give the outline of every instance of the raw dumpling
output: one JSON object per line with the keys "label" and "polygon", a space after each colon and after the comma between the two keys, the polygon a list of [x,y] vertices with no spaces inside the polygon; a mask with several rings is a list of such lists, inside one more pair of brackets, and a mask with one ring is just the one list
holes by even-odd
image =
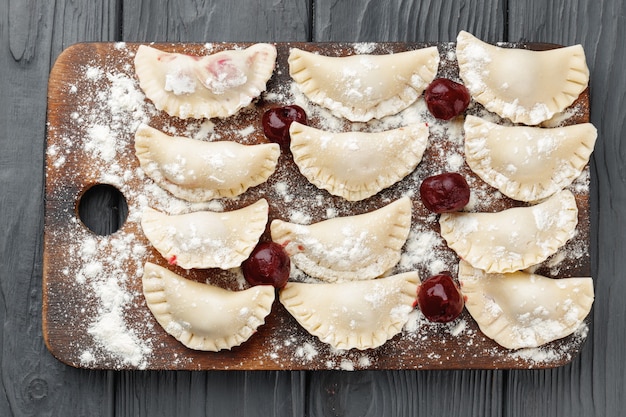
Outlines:
{"label": "raw dumpling", "polygon": [[481,41],[467,32],[461,31],[457,38],[456,53],[461,77],[474,99],[491,111],[516,123],[523,123],[529,125],[536,125],[551,118],[554,114],[562,111],[572,104],[587,87],[589,79],[589,73],[583,48],[579,45],[543,51],[536,51],[498,47]]}
{"label": "raw dumpling", "polygon": [[144,233],[150,242],[168,262],[186,269],[197,268],[215,268],[228,269],[238,267],[250,254],[256,245],[267,224],[269,206],[264,198],[255,203],[241,209],[228,212],[215,212],[203,211],[177,215],[168,215],[148,207],[144,209],[142,216],[141,223]]}
{"label": "raw dumpling", "polygon": [[328,109],[337,116],[353,121],[365,122],[374,118],[378,119],[400,112],[415,102],[436,75],[439,63],[439,54],[436,46],[416,50],[384,55],[355,55],[344,57],[325,56],[293,48],[288,58],[290,74],[304,94],[313,102]]}
{"label": "raw dumpling", "polygon": [[207,142],[183,137],[173,137],[146,125],[141,125],[135,135],[135,143],[136,155],[144,172],[160,186],[177,197],[192,202],[201,202],[223,197],[236,197],[250,188],[265,182],[275,171],[281,149],[278,144],[272,143],[253,145],[245,145],[230,141]]}
{"label": "raw dumpling", "polygon": [[142,280],[145,299],[148,307],[158,322],[166,332],[191,349],[207,351],[218,351],[240,345],[251,337],[259,326],[263,324],[266,316],[270,313],[275,296],[274,287],[268,285],[256,286],[240,291],[231,291],[211,285],[189,280],[156,264],[146,263]]}
{"label": "raw dumpling", "polygon": [[502,126],[468,114],[464,123],[465,137],[465,150],[466,160],[470,168],[486,182],[511,198],[523,201],[536,201],[548,197],[569,185],[579,176],[588,162],[594,146],[597,135],[595,127],[590,123],[554,128],[545,128],[522,126]]}
{"label": "raw dumpling", "polygon": [[413,271],[378,279],[365,281],[321,284],[289,282],[280,292],[279,297],[280,301],[305,330],[336,349],[350,349],[354,348],[362,350],[379,347],[401,331],[408,320],[410,312],[414,309],[419,281],[418,273]]}
{"label": "raw dumpling", "polygon": [[427,145],[429,132],[426,124],[416,124],[387,131],[371,133],[365,132],[351,132],[337,133],[327,132],[294,122],[290,126],[291,146],[294,160],[302,174],[313,184],[349,201],[363,200],[396,183],[412,172],[420,162]]}
{"label": "raw dumpling", "polygon": [[412,203],[408,197],[404,197],[375,211],[359,215],[333,218],[310,225],[299,225],[276,219],[272,221],[270,228],[272,240],[284,246],[296,266],[309,275],[328,282],[343,280],[366,280],[381,276],[400,261],[401,251],[410,231]]}
{"label": "raw dumpling", "polygon": [[575,198],[569,190],[563,190],[541,203],[533,206],[512,208],[496,213],[469,213],[465,212],[443,213],[440,218],[441,234],[449,245],[461,258],[475,267],[490,273],[514,272],[542,262],[555,253],[574,235],[578,219],[578,211]]}
{"label": "raw dumpling", "polygon": [[169,53],[144,45],[138,47],[134,62],[141,89],[159,110],[163,110],[172,116],[183,118],[224,118],[232,115],[242,108],[247,106],[266,89],[266,84],[274,70],[276,58],[276,48],[269,44],[256,44],[244,50],[230,50],[199,57],[176,53]]}
{"label": "raw dumpling", "polygon": [[579,328],[590,311],[594,298],[593,280],[589,277],[554,279],[519,271],[507,274],[487,274],[482,270],[473,268],[465,262],[461,261],[458,276],[461,283],[462,292],[467,298],[465,306],[477,323],[484,334],[506,348],[513,349],[536,347],[572,334]]}

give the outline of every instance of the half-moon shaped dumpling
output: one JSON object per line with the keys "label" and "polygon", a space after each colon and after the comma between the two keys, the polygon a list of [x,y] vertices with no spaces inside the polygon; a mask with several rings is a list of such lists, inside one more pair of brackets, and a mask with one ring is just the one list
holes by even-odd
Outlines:
{"label": "half-moon shaped dumpling", "polygon": [[461,283],[462,292],[467,298],[465,306],[477,323],[484,334],[506,348],[513,349],[536,347],[569,335],[576,331],[590,311],[594,298],[593,280],[589,277],[553,279],[520,271],[506,274],[488,274],[461,261],[458,276]]}
{"label": "half-moon shaped dumpling", "polygon": [[238,267],[251,253],[265,229],[268,218],[269,205],[264,198],[255,203],[241,209],[225,212],[202,211],[177,215],[168,215],[148,207],[144,209],[141,221],[142,228],[147,238],[160,254],[171,263],[186,269],[197,268],[215,268],[228,269]]}
{"label": "half-moon shaped dumpling", "polygon": [[440,218],[441,234],[448,244],[461,258],[475,267],[490,273],[514,272],[542,262],[555,253],[574,235],[578,219],[578,211],[575,198],[569,190],[563,190],[541,203],[533,206],[512,208],[495,213],[471,213],[465,212],[443,213]]}
{"label": "half-moon shaped dumpling", "polygon": [[273,45],[260,43],[243,50],[230,50],[199,57],[176,53],[169,53],[144,45],[139,46],[134,59],[135,69],[141,88],[157,109],[163,110],[172,116],[183,118],[224,118],[232,115],[242,108],[248,105],[266,89],[266,84],[274,70],[276,58],[276,49]]}
{"label": "half-moon shaped dumpling", "polygon": [[439,54],[436,46],[416,50],[384,55],[355,55],[343,57],[325,56],[293,48],[288,58],[290,74],[301,90],[312,102],[328,109],[337,116],[353,121],[365,122],[374,119],[378,119],[398,113],[414,103],[436,75],[439,63]]}
{"label": "half-moon shaped dumpling", "polygon": [[252,145],[245,145],[230,141],[207,142],[183,137],[170,136],[147,125],[141,125],[135,135],[135,143],[136,155],[144,172],[160,186],[177,197],[192,202],[201,202],[223,197],[236,197],[250,188],[265,182],[275,171],[280,153],[279,144],[271,143]]}
{"label": "half-moon shaped dumpling", "polygon": [[429,132],[426,124],[416,124],[382,132],[348,132],[338,133],[328,132],[294,122],[290,126],[291,150],[295,161],[301,173],[313,184],[349,201],[357,201],[367,198],[396,183],[412,172],[420,162],[427,145]]}
{"label": "half-moon shaped dumpling", "polygon": [[401,256],[401,250],[408,237],[411,221],[412,202],[408,197],[404,197],[388,205],[368,213],[351,216],[333,218],[309,225],[294,224],[277,219],[272,221],[270,228],[273,241],[277,242],[285,247],[295,265],[310,276],[329,282],[344,280],[368,280],[380,276],[397,264]]}
{"label": "half-moon shaped dumpling", "polygon": [[460,76],[474,99],[483,105],[486,109],[515,122],[530,125],[536,125],[550,118],[556,113],[561,112],[573,103],[588,85],[589,73],[583,48],[579,45],[543,51],[536,51],[500,47],[486,43],[466,32],[461,31],[457,38],[456,54],[459,66]]}
{"label": "half-moon shaped dumpling", "polygon": [[191,349],[207,351],[217,351],[237,346],[248,340],[264,322],[265,318],[270,312],[275,296],[274,288],[268,285],[256,286],[240,291],[230,291],[219,287],[186,279],[163,267],[147,262],[144,267],[143,282],[143,291],[147,305],[157,321],[166,332]]}
{"label": "half-moon shaped dumpling", "polygon": [[418,272],[413,271],[373,280],[337,283],[305,283],[289,282],[280,292],[279,297],[280,301],[305,330],[336,349],[350,349],[354,348],[362,350],[379,347],[401,331],[408,320],[409,314],[414,308],[419,282]]}
{"label": "half-moon shaped dumpling", "polygon": [[486,182],[511,198],[523,201],[536,201],[548,197],[569,185],[579,176],[588,162],[598,133],[592,124],[587,123],[555,128],[546,128],[523,126],[502,126],[468,114],[464,123],[465,137],[465,150],[466,160],[470,168]]}

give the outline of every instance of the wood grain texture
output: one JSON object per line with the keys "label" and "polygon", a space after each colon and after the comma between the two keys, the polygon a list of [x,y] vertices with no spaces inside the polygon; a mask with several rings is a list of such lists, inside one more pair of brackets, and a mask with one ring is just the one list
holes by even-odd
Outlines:
{"label": "wood grain texture", "polygon": [[382,2],[375,0],[319,0],[314,2],[312,41],[376,42],[389,41],[451,42],[455,40],[459,30],[464,29],[487,41],[502,40],[505,26],[506,4],[504,0],[475,1],[463,0],[422,1],[416,0],[394,0]]}
{"label": "wood grain texture", "polygon": [[315,417],[392,416],[396,417],[425,416],[477,416],[486,417],[502,415],[501,392],[503,385],[502,372],[486,371],[460,372],[456,371],[426,371],[422,372],[400,371],[377,372],[369,371],[350,373],[329,371],[311,373],[310,378],[308,416]]}
{"label": "wood grain texture", "polygon": [[592,266],[596,295],[591,332],[580,356],[570,365],[549,371],[531,372],[510,372],[508,380],[509,389],[506,394],[507,415],[575,415],[585,416],[620,415],[626,407],[626,399],[623,388],[626,384],[626,364],[622,359],[626,350],[626,332],[623,324],[626,320],[626,305],[622,302],[626,291],[626,282],[623,278],[626,255],[623,234],[626,226],[626,174],[624,162],[626,155],[623,138],[626,134],[623,110],[625,103],[626,80],[620,73],[626,58],[624,16],[626,9],[624,2],[578,0],[548,2],[540,1],[510,2],[509,27],[509,40],[534,38],[542,41],[569,44],[581,43],[584,47],[591,74],[591,120],[598,130],[598,138],[592,158],[591,189],[592,201]]}
{"label": "wood grain texture", "polygon": [[189,0],[176,1],[158,0],[124,1],[123,28],[123,37],[124,41],[187,42],[214,42],[223,41],[236,42],[259,41],[305,41],[310,40],[310,0],[219,1]]}
{"label": "wood grain texture", "polygon": [[306,403],[305,372],[230,372],[226,371],[210,372],[125,372],[115,373],[115,415],[128,416],[240,416],[244,417],[259,416],[285,416],[300,417],[304,415],[304,407]]}
{"label": "wood grain texture", "polygon": [[[0,415],[52,415],[74,410],[85,414],[94,409],[105,409],[107,373],[94,374],[73,370],[57,362],[46,350],[41,340],[41,273],[42,269],[41,258],[43,202],[43,172],[39,163],[44,156],[46,88],[50,64],[61,49],[69,43],[88,38],[110,40],[113,32],[111,24],[117,20],[114,3],[101,2],[97,8],[75,3],[36,1],[1,1],[0,6],[0,41],[3,52],[0,56],[0,92],[4,102],[0,109],[0,191],[0,211],[3,216],[3,231],[0,235],[0,317],[2,324],[0,352],[2,360],[1,376]],[[76,406],[76,397],[81,397],[85,401]]]}

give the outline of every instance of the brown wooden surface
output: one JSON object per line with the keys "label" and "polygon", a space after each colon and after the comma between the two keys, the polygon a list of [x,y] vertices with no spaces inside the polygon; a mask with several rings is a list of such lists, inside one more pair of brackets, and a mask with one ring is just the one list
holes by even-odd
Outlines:
{"label": "brown wooden surface", "polygon": [[[151,248],[138,223],[139,199],[151,199],[147,190],[152,180],[128,177],[120,187],[127,200],[131,219],[109,237],[98,237],[84,226],[77,210],[83,193],[107,175],[110,163],[104,164],[86,150],[85,141],[90,126],[114,121],[112,112],[92,97],[107,90],[108,82],[104,75],[94,82],[85,75],[88,68],[99,68],[106,74],[122,73],[134,79],[132,59],[137,44],[78,44],[65,50],[52,70],[49,85],[48,124],[48,149],[63,149],[63,163],[57,164],[59,156],[56,151],[48,156],[46,174],[46,195],[44,255],[43,334],[47,344],[57,358],[73,366],[103,369],[135,369],[138,365],[120,362],[114,354],[102,354],[91,363],[80,362],[81,352],[99,350],[89,333],[89,327],[101,308],[86,283],[76,283],[78,272],[92,261],[101,261],[120,254],[102,253],[87,258],[70,255],[79,251],[84,240],[95,238],[101,241],[130,238],[147,248]],[[459,336],[451,336],[449,326],[424,326],[415,332],[405,331],[378,349],[337,353],[303,330],[277,301],[266,322],[249,341],[229,351],[205,352],[188,349],[166,333],[151,316],[143,298],[138,269],[147,261],[157,263],[191,279],[237,289],[220,271],[185,270],[170,265],[152,248],[138,263],[128,259],[122,269],[131,278],[122,285],[135,296],[124,316],[129,327],[156,348],[141,369],[249,369],[339,369],[349,367],[368,369],[446,369],[543,368],[564,365],[576,356],[584,339],[574,335],[541,348],[555,357],[537,362],[503,348],[482,334],[466,310],[461,318],[468,328]],[[228,210],[244,207],[265,196],[270,202],[270,223],[273,218],[288,219],[291,209],[313,206],[323,197],[322,208],[310,212],[313,222],[324,220],[326,207],[331,207],[343,215],[358,214],[378,208],[410,191],[416,192],[423,177],[445,171],[447,155],[458,152],[453,141],[432,132],[428,149],[416,172],[392,187],[362,202],[352,203],[316,190],[298,171],[289,153],[283,153],[278,171],[265,184],[250,190],[238,199],[221,201]],[[354,54],[353,44],[293,44],[278,44],[278,62],[275,74],[268,84],[268,95],[280,94],[286,102],[259,101],[254,108],[234,117],[215,122],[215,132],[222,132],[222,139],[242,141],[237,132],[252,124],[256,131],[246,143],[265,143],[260,124],[261,114],[269,107],[294,102],[286,92],[290,83],[287,67],[289,48],[294,46],[331,55]],[[566,256],[554,278],[590,275],[588,187],[576,192],[579,209],[578,235],[567,246],[587,248],[581,258]],[[134,154],[133,129],[121,129],[124,146],[114,161],[123,171],[140,169]],[[413,200],[413,226],[438,231],[438,225],[414,193]],[[182,121],[157,112],[150,117],[149,125],[167,131],[174,127],[184,130],[195,121]],[[159,49],[196,54],[206,51],[203,44],[158,44]],[[578,109],[567,124],[588,121],[588,102],[586,93],[572,106]],[[439,75],[454,76],[457,72],[455,62],[444,59],[451,45],[441,43],[442,62]],[[380,43],[376,53],[396,51],[426,46],[421,44]],[[493,192],[465,166],[461,172],[470,179],[474,192]],[[276,182],[290,180],[291,203],[287,203],[274,191]],[[520,204],[500,197],[489,206],[480,206],[483,211],[497,211]],[[444,244],[442,259],[448,259],[447,270],[455,271],[459,259]],[[317,356],[304,359],[299,351],[304,345],[314,348]],[[417,265],[423,280],[429,272],[426,265]],[[217,44],[216,49],[228,49],[238,45]],[[95,110],[100,113],[97,121],[89,120]],[[320,122],[313,113],[310,123],[314,126]],[[361,357],[368,357],[367,365],[358,364]],[[546,49],[550,45],[534,45],[534,49]],[[550,267],[538,271],[550,276]],[[431,126],[443,122],[427,119]],[[480,112],[479,105],[469,111]],[[268,230],[262,239],[270,239]],[[149,201],[152,206],[161,202]]]}

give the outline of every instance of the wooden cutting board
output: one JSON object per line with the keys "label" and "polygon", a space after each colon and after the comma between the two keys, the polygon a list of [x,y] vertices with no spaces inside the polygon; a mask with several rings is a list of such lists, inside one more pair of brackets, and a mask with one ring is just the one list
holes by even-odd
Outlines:
{"label": "wooden cutting board", "polygon": [[[302,102],[302,96],[294,89],[288,73],[287,57],[291,46],[331,55],[392,52],[437,45],[441,54],[440,76],[457,77],[458,71],[454,57],[454,44],[381,43],[377,44],[276,44],[278,52],[277,68],[261,100],[226,120],[186,121],[167,116],[144,99],[134,75],[133,58],[138,44],[114,43],[75,44],[63,52],[55,64],[49,79],[45,207],[43,295],[43,337],[54,356],[71,366],[100,369],[177,369],[181,370],[236,369],[254,370],[393,369],[546,368],[562,365],[574,359],[585,339],[584,331],[536,349],[510,352],[484,336],[466,310],[457,321],[447,325],[427,323],[416,309],[404,331],[379,348],[365,351],[335,351],[309,335],[276,300],[266,322],[247,342],[231,350],[214,353],[190,350],[166,333],[153,318],[142,295],[141,276],[145,261],[157,263],[189,278],[237,290],[246,285],[236,271],[198,270],[186,271],[168,264],[151,246],[139,226],[141,209],[147,205],[172,213],[199,209],[230,210],[246,206],[264,196],[270,204],[270,217],[315,222],[333,215],[357,214],[376,209],[406,194],[413,200],[413,237],[408,264],[426,278],[437,264],[455,273],[459,258],[438,238],[437,218],[423,207],[417,189],[425,176],[448,170],[452,164],[470,181],[478,210],[497,211],[520,204],[501,196],[475,176],[462,161],[461,119],[447,124],[429,117],[422,102],[415,109],[431,126],[430,143],[422,161],[414,173],[392,187],[363,202],[350,203],[316,189],[300,175],[289,153],[282,152],[277,171],[268,182],[252,189],[236,200],[223,200],[199,207],[176,200],[143,175],[134,154],[134,132],[141,121],[171,134],[216,140],[232,140],[249,144],[266,142],[261,126],[261,115],[269,107]],[[579,210],[577,234],[563,250],[540,266],[537,272],[553,278],[590,275],[589,234],[589,168],[570,188],[575,195]],[[85,192],[97,184],[108,184],[118,189],[127,201],[128,217],[116,232],[103,236],[89,230],[77,209]],[[157,44],[158,49],[199,55],[245,46],[249,44],[213,44]],[[586,90],[561,118],[562,125],[589,122],[589,98]],[[327,125],[326,115],[307,103],[311,126]],[[343,122],[333,126],[340,129],[368,128]],[[552,45],[533,44],[507,46],[546,49]],[[485,114],[480,105],[472,105],[467,113]],[[431,244],[419,239],[429,236]],[[270,238],[267,230],[262,239]]]}

